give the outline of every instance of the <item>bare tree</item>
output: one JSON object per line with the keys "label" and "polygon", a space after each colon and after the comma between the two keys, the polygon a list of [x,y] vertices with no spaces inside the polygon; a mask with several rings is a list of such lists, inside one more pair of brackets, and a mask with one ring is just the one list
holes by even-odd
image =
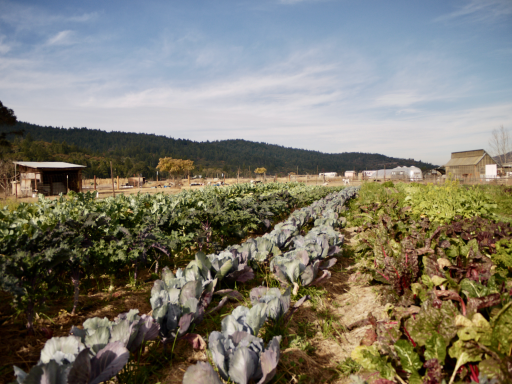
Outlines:
{"label": "bare tree", "polygon": [[509,131],[505,129],[503,125],[498,129],[493,129],[491,137],[489,141],[490,151],[493,157],[502,165],[512,160],[512,140]]}

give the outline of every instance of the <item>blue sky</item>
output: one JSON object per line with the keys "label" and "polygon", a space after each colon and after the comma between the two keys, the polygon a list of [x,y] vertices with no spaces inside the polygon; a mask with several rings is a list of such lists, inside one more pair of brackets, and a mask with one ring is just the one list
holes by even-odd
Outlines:
{"label": "blue sky", "polygon": [[43,125],[154,133],[202,141],[240,138],[332,153],[357,151],[371,152],[444,164],[452,151],[487,148],[491,130],[501,127],[512,128],[512,0],[401,1],[331,0],[214,0],[120,1],[110,0],[10,1],[0,0],[0,100],[15,111],[19,120]]}

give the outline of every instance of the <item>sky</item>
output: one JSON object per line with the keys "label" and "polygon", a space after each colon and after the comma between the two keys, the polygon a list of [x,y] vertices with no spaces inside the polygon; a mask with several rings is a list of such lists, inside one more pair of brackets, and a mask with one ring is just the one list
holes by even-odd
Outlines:
{"label": "sky", "polygon": [[83,127],[113,131],[144,132],[199,141],[233,139],[243,139],[331,153],[366,152],[425,161],[441,165],[449,160],[451,152],[488,148],[492,130],[500,128],[512,129],[512,0],[431,0],[427,1],[337,0],[147,0],[143,1],[121,0],[0,0],[0,101],[14,111],[20,121],[60,127]]}

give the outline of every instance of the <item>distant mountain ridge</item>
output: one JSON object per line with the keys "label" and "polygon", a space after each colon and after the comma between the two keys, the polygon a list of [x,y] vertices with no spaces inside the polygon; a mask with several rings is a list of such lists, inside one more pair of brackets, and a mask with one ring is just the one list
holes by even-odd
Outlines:
{"label": "distant mountain ridge", "polygon": [[193,160],[196,165],[195,174],[215,170],[234,174],[239,169],[247,173],[249,169],[253,170],[257,167],[265,167],[268,173],[285,175],[298,170],[299,174],[314,174],[318,172],[335,172],[342,173],[347,170],[357,170],[391,168],[397,166],[416,166],[423,169],[432,169],[434,165],[426,162],[390,157],[374,153],[348,152],[332,154],[309,150],[290,148],[272,144],[254,142],[240,139],[198,142],[185,139],[177,139],[153,134],[120,132],[109,132],[95,129],[81,128],[61,128],[42,126],[19,121],[15,127],[0,127],[0,132],[22,129],[25,131],[25,139],[20,141],[14,137],[9,137],[22,148],[22,141],[53,143],[28,150],[26,142],[22,160],[45,161],[60,159],[65,155],[67,159],[88,166],[88,172],[103,173],[108,173],[105,167],[98,164],[109,159],[116,163],[120,176],[128,176],[138,172],[151,177],[156,173],[155,167],[158,163],[159,158],[168,156]]}

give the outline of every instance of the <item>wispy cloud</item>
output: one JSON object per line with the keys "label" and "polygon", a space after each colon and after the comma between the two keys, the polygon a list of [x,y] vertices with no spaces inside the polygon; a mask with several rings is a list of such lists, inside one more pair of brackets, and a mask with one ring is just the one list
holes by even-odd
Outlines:
{"label": "wispy cloud", "polygon": [[35,30],[42,27],[46,27],[59,24],[76,23],[87,23],[95,20],[99,17],[99,12],[89,12],[69,15],[49,12],[42,7],[38,6],[31,6],[6,1],[0,3],[0,21],[7,25],[10,25],[17,30]]}
{"label": "wispy cloud", "polygon": [[80,15],[72,16],[67,16],[65,17],[61,16],[63,19],[68,21],[73,22],[83,23],[93,21],[97,19],[100,13],[96,12],[92,12],[90,13],[84,13]]}
{"label": "wispy cloud", "polygon": [[436,18],[434,21],[443,22],[456,21],[454,20],[473,22],[493,22],[508,16],[512,15],[512,1],[508,0],[469,0],[466,4],[454,11]]}
{"label": "wispy cloud", "polygon": [[67,45],[72,44],[72,39],[73,31],[69,30],[66,30],[59,32],[50,38],[47,42],[48,45]]}
{"label": "wispy cloud", "polygon": [[10,51],[11,48],[10,45],[9,45],[5,43],[6,37],[7,36],[1,35],[0,36],[0,54],[4,54]]}

